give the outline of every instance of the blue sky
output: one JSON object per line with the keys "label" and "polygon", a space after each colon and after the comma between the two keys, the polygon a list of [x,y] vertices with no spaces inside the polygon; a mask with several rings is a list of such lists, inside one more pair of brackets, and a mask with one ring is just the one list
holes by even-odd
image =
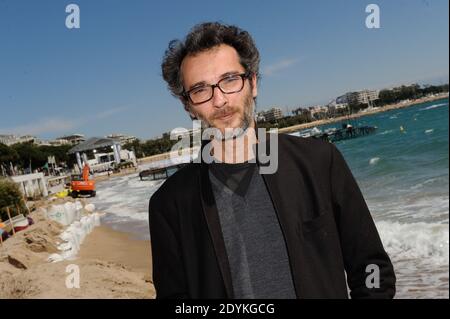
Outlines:
{"label": "blue sky", "polygon": [[[175,38],[182,38],[193,25],[206,21],[220,21],[241,26],[252,34],[260,51],[262,76],[258,99],[258,110],[279,106],[284,110],[327,102],[333,98],[346,92],[366,88],[381,88],[403,83],[447,83],[449,64],[448,0],[342,1],[331,0],[305,1],[294,0],[290,1],[202,1],[46,0],[40,1],[0,0],[0,134],[31,134],[43,138],[52,138],[69,133],[81,133],[87,136],[103,136],[114,132],[133,135],[146,140],[177,127],[191,127],[191,122],[178,101],[169,94],[161,76],[160,63],[168,42]],[[381,29],[369,29],[365,28],[366,6],[374,2],[380,7]],[[80,5],[81,29],[65,28],[66,6],[71,3]]]}

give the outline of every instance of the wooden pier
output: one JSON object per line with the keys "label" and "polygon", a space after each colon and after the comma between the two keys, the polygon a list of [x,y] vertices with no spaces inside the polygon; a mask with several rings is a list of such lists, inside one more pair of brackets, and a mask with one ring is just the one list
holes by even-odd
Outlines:
{"label": "wooden pier", "polygon": [[343,128],[331,131],[316,135],[314,137],[333,143],[338,141],[355,138],[363,136],[372,134],[376,131],[377,127],[375,126],[361,126],[353,127],[350,125],[345,125]]}
{"label": "wooden pier", "polygon": [[171,174],[173,172],[174,172],[182,167],[188,163],[177,163],[179,164],[175,164],[162,167],[157,167],[146,169],[142,171],[139,173],[139,177],[141,181],[146,180],[155,180],[164,179],[168,178]]}

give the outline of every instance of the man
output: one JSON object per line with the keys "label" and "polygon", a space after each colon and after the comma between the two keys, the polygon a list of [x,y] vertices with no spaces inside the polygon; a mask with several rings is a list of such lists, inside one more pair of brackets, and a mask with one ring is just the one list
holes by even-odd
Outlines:
{"label": "man", "polygon": [[262,174],[259,147],[269,145],[264,136],[255,133],[254,108],[258,91],[259,53],[250,35],[237,27],[214,23],[204,23],[193,28],[184,41],[171,41],[162,64],[163,75],[173,95],[180,99],[191,118],[201,120],[204,128],[213,128],[217,130],[209,142],[210,151],[199,153],[211,155],[214,161],[189,164],[170,177],[151,198],[149,210],[153,260],[153,279],[158,298],[347,298],[349,288],[351,298],[392,298],[395,293],[395,277],[392,264],[383,247],[369,211],[357,184],[339,151],[332,144],[310,138],[306,139],[280,134],[278,138],[277,170],[270,174]]}

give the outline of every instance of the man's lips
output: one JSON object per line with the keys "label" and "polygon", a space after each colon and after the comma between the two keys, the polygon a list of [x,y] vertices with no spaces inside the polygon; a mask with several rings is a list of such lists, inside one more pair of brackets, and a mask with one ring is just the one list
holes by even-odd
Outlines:
{"label": "man's lips", "polygon": [[227,113],[220,116],[216,117],[216,119],[221,120],[227,120],[231,119],[234,114],[233,112],[229,112],[231,113]]}

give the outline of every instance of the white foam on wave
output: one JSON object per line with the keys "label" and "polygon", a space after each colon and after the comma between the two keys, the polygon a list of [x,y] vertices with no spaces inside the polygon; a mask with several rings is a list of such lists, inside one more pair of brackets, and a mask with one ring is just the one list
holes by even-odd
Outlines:
{"label": "white foam on wave", "polygon": [[437,223],[423,223],[425,222],[405,224],[393,222],[381,221],[377,223],[377,227],[384,246],[393,264],[397,279],[396,288],[396,298],[448,298],[449,292],[449,225]]}
{"label": "white foam on wave", "polygon": [[439,104],[435,104],[421,109],[419,111],[429,110],[432,109],[437,108],[439,107],[448,105],[448,103],[443,103]]}
{"label": "white foam on wave", "polygon": [[449,264],[449,224],[427,223],[423,222],[406,224],[394,222],[380,221],[376,225],[385,248],[392,259],[398,261],[414,259],[423,263],[433,265],[444,266]]}
{"label": "white foam on wave", "polygon": [[370,165],[374,165],[377,164],[380,159],[379,157],[373,157],[375,158],[371,158],[369,162]]}
{"label": "white foam on wave", "polygon": [[425,130],[425,132],[426,134],[431,133],[435,130],[433,129],[429,129]]}
{"label": "white foam on wave", "polygon": [[126,221],[132,219],[130,220],[143,221],[148,221],[148,201],[146,201],[147,206],[146,204],[144,208],[145,209],[135,209],[132,207],[127,206],[126,204],[112,205],[108,207],[105,211],[106,212],[116,217],[117,221]]}
{"label": "white foam on wave", "polygon": [[410,187],[411,190],[416,190],[422,188],[426,186],[434,185],[437,183],[447,183],[448,185],[448,176],[434,176],[418,183]]}
{"label": "white foam on wave", "polygon": [[379,135],[383,135],[388,134],[393,132],[393,130],[386,130],[380,133],[379,134]]}
{"label": "white foam on wave", "polygon": [[448,223],[449,219],[449,198],[448,194],[424,194],[421,196],[420,191],[419,193],[407,195],[394,194],[373,199],[369,197],[367,199],[367,203],[373,216],[376,220],[411,224],[410,223],[422,222],[431,223]]}
{"label": "white foam on wave", "polygon": [[141,181],[136,173],[132,175],[124,176],[118,178],[114,178],[97,184],[97,196],[91,200],[97,205],[99,210],[108,213],[107,218],[114,218],[117,222],[134,220],[144,222],[148,222],[148,206],[150,197],[159,187],[163,182],[163,180],[153,181]]}

